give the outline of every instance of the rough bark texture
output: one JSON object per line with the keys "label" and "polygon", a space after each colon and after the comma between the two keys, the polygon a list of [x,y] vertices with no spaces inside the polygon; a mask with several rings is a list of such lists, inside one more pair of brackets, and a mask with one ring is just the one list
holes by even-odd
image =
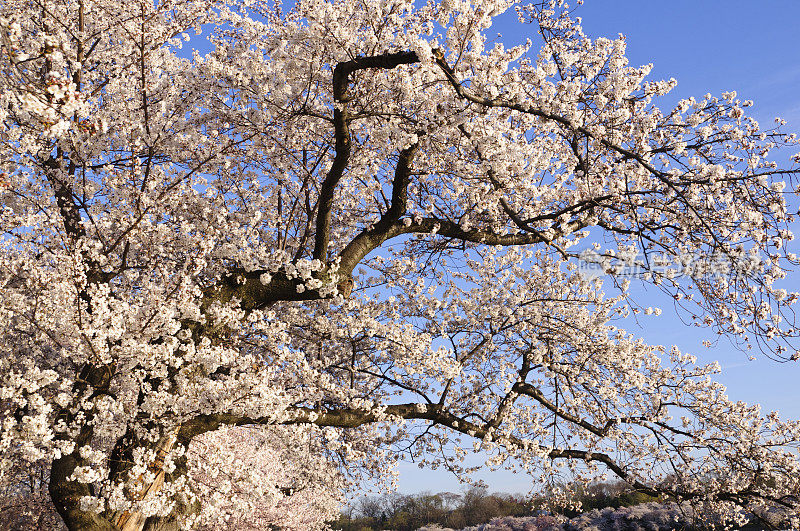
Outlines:
{"label": "rough bark texture", "polygon": [[74,455],[68,455],[54,461],[51,470],[49,489],[51,496],[56,508],[70,531],[117,531],[117,527],[101,516],[93,513],[80,510],[80,498],[91,494],[89,486],[68,480],[80,460]]}

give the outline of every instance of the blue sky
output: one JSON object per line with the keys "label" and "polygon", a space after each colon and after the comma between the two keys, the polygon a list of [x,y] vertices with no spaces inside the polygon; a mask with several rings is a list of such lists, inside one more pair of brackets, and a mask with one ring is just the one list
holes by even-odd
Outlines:
{"label": "blue sky", "polygon": [[[661,104],[667,107],[680,98],[736,90],[741,99],[751,99],[756,103],[749,113],[767,127],[777,115],[789,121],[785,130],[800,133],[800,0],[587,0],[574,14],[582,17],[585,31],[591,37],[614,37],[620,33],[626,35],[630,63],[636,65],[654,63],[651,79],[677,78],[679,87]],[[718,359],[724,370],[718,379],[727,386],[730,398],[761,404],[764,410],[777,410],[786,418],[800,418],[800,365],[772,362],[762,356],[753,362],[722,338],[711,350],[701,346],[703,339],[714,339],[706,331],[688,327],[670,312],[672,307],[655,291],[642,292],[648,305],[659,306],[665,311],[661,317],[644,317],[628,330],[654,344],[676,345],[682,350],[696,355],[702,363]],[[460,491],[463,487],[446,472],[418,469],[413,463],[400,466],[399,490],[406,493],[424,491]],[[526,492],[531,487],[525,476],[500,472],[479,474],[493,491]],[[519,25],[506,19],[488,30],[490,36],[501,33],[499,40],[508,46],[524,41],[533,28]],[[785,287],[800,291],[800,276],[798,272]],[[774,158],[780,161],[794,153],[784,153]]]}

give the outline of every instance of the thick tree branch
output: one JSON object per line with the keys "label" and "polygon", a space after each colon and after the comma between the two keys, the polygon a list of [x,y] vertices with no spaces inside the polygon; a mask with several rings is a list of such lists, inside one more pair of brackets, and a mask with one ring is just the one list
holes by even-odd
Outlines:
{"label": "thick tree branch", "polygon": [[82,223],[79,208],[74,202],[71,184],[65,181],[60,161],[56,158],[51,156],[41,163],[45,169],[45,173],[53,191],[66,233],[73,241],[85,236],[85,230]]}
{"label": "thick tree branch", "polygon": [[349,116],[347,104],[352,98],[348,92],[350,76],[353,72],[369,68],[392,69],[400,65],[415,63],[419,61],[415,52],[402,52],[366,57],[361,57],[338,64],[333,71],[334,117],[335,156],[331,167],[322,184],[319,195],[316,228],[316,234],[313,257],[319,260],[326,261],[329,244],[334,192],[346,169],[351,151],[351,141],[349,127]]}
{"label": "thick tree branch", "polygon": [[364,230],[351,241],[340,254],[342,270],[350,271],[370,252],[378,247],[386,240],[402,234],[418,233],[427,234],[438,234],[445,237],[472,243],[479,243],[487,245],[524,245],[538,243],[548,243],[552,240],[539,233],[510,233],[502,234],[486,229],[479,228],[475,229],[462,227],[457,223],[447,220],[429,217],[416,220],[407,219],[394,222],[383,230],[373,228]]}
{"label": "thick tree branch", "polygon": [[[278,419],[273,418],[259,419],[227,414],[200,415],[182,425],[178,433],[178,441],[185,445],[200,434],[218,429],[222,425],[235,425],[280,424],[284,425],[305,424],[343,428],[352,428],[397,417],[407,420],[424,420],[479,439],[493,440],[494,426],[481,425],[465,420],[454,415],[439,404],[406,403],[385,406],[380,412],[349,409],[328,410],[305,408],[290,408]],[[501,440],[519,449],[537,450],[551,459],[568,459],[600,462],[615,474],[638,490],[655,496],[663,494],[663,490],[644,484],[632,477],[615,461],[605,453],[571,449],[551,449],[530,441],[525,441],[516,437],[503,435]]]}
{"label": "thick tree branch", "polygon": [[[313,424],[319,426],[343,428],[354,428],[376,422],[388,421],[395,417],[407,420],[422,420],[485,441],[495,441],[516,450],[531,451],[553,460],[564,459],[599,463],[638,491],[656,497],[665,495],[681,500],[706,497],[704,490],[683,491],[661,486],[648,485],[629,473],[623,466],[606,453],[579,449],[550,448],[529,440],[524,440],[512,435],[494,436],[496,427],[488,423],[480,425],[456,416],[440,404],[428,403],[407,403],[383,406],[380,412],[345,408],[332,410],[301,407],[288,408],[279,418],[252,418],[229,414],[200,415],[183,424],[178,432],[178,442],[186,446],[194,437],[217,429],[223,425],[284,425]],[[718,493],[718,499],[739,502],[748,497],[756,497],[786,506],[786,501],[778,498],[772,498],[746,487],[742,490]],[[592,427],[598,431],[606,431]]]}
{"label": "thick tree branch", "polygon": [[323,182],[319,193],[316,227],[316,236],[313,257],[325,262],[330,238],[330,232],[334,192],[345,171],[351,150],[351,143],[346,106],[342,103],[340,107],[334,109],[335,146],[336,152],[332,165]]}
{"label": "thick tree branch", "polygon": [[401,150],[398,162],[395,171],[393,182],[391,205],[376,226],[377,230],[390,226],[394,222],[400,219],[401,216],[405,214],[408,195],[408,187],[410,182],[411,162],[420,144],[415,143]]}
{"label": "thick tree branch", "polygon": [[[112,525],[97,515],[80,510],[80,497],[92,495],[88,485],[70,480],[75,468],[82,465],[84,461],[79,452],[80,447],[88,443],[93,435],[93,429],[89,421],[81,429],[78,435],[73,439],[76,449],[72,454],[63,456],[53,461],[50,472],[49,491],[57,511],[72,529],[115,529]],[[66,177],[72,178],[71,172],[65,175],[60,159],[52,156],[42,162],[48,180],[53,190],[66,235],[71,245],[87,235],[81,219],[80,207],[74,201],[72,184]],[[92,396],[108,391],[115,368],[114,364],[108,365],[90,362],[84,364],[75,382],[73,392],[76,397],[84,397],[90,388]],[[108,281],[114,275],[104,273],[99,262],[83,253],[86,269],[86,278],[89,285]],[[79,298],[87,304],[86,311],[92,313],[92,300],[87,286],[82,286],[78,293]],[[57,417],[67,423],[73,420],[74,413],[68,408],[60,408]],[[93,417],[90,411],[87,416]]]}

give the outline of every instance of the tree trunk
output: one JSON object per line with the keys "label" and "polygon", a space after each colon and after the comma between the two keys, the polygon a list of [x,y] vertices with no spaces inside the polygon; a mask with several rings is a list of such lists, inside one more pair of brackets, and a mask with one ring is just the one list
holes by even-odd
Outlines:
{"label": "tree trunk", "polygon": [[[182,518],[198,511],[199,507],[190,504],[184,500],[178,500],[171,514],[163,517],[145,517],[139,510],[98,514],[80,510],[80,498],[93,494],[89,486],[67,479],[81,462],[80,456],[73,454],[54,461],[51,470],[49,490],[56,508],[70,531],[179,531]],[[171,481],[188,471],[185,457],[180,458],[173,473],[166,475],[163,467],[165,458],[176,442],[176,431],[160,440],[156,447],[156,457],[149,469],[156,475],[152,482],[146,483],[140,477],[131,496],[137,501],[156,493],[166,481]]]}
{"label": "tree trunk", "polygon": [[117,527],[99,514],[80,510],[80,497],[92,495],[88,485],[68,480],[69,477],[80,463],[80,458],[74,453],[54,460],[51,469],[49,488],[51,498],[58,512],[70,531],[118,531]]}

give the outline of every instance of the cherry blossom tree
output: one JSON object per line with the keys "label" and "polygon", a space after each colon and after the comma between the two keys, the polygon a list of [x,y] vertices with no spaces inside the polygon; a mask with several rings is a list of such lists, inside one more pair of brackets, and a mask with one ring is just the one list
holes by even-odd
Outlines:
{"label": "cherry blossom tree", "polygon": [[[403,455],[466,475],[463,457],[475,449],[490,457],[487,466],[514,466],[546,480],[563,468],[577,477],[616,476],[642,492],[717,505],[719,513],[735,515],[743,508],[779,507],[790,517],[797,512],[799,424],[730,400],[711,378],[719,366],[701,366],[675,348],[649,345],[620,329],[622,317],[658,311],[638,306],[621,267],[635,264],[643,281],[669,294],[684,317],[773,357],[795,360],[798,331],[785,278],[797,259],[787,247],[792,238],[787,200],[796,169],[770,161],[772,148],[796,145],[795,136],[758,126],[734,92],[681,101],[669,110],[655,105],[676,81],[648,81],[649,66],[628,66],[624,38],[591,40],[563,2],[445,0],[416,5],[404,0],[297,1],[290,9],[266,0],[179,0],[124,2],[105,0],[9,0],[0,7],[0,246],[0,385],[2,466],[50,460],[49,493],[69,530],[176,529],[250,508],[240,480],[247,462],[264,472],[259,488],[266,519],[290,497],[340,488],[362,477],[389,477],[392,461]],[[513,8],[533,39],[512,49],[486,43],[492,19]],[[223,457],[191,448],[217,438],[221,448],[248,443],[253,450]],[[244,426],[264,426],[266,441],[285,433],[282,446],[242,440]],[[605,285],[575,269],[590,258],[607,273]],[[213,49],[203,56],[181,47],[204,31]],[[267,474],[276,454],[289,467]]]}
{"label": "cherry blossom tree", "polygon": [[193,522],[202,529],[214,529],[227,528],[258,531],[272,527],[302,531],[322,528],[325,522],[336,519],[341,505],[342,479],[332,461],[325,458],[325,450],[319,447],[327,439],[310,425],[299,431],[284,427],[270,428],[258,427],[225,428],[204,434],[196,439],[189,449],[189,477],[193,494],[201,501]]}

